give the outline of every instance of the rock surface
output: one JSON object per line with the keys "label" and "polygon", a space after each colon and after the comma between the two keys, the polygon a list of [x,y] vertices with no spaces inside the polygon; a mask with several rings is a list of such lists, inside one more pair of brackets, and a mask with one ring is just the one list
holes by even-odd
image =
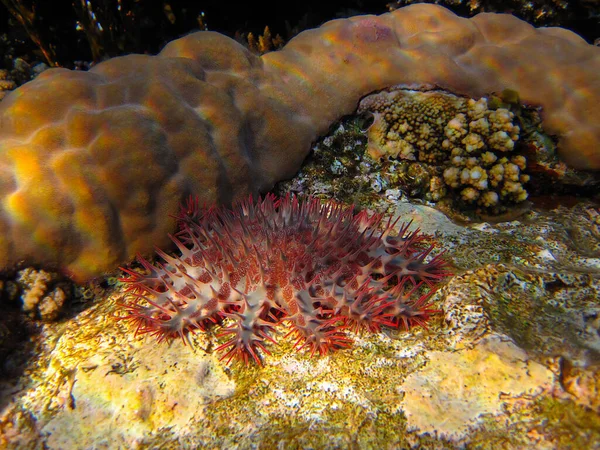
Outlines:
{"label": "rock surface", "polygon": [[128,323],[115,320],[116,304],[126,295],[118,285],[90,308],[61,323],[44,323],[36,355],[15,384],[4,383],[4,409],[0,419],[0,443],[5,448],[45,447],[50,448],[193,448],[197,446],[237,448],[262,447],[311,448],[463,448],[471,445],[486,448],[589,448],[600,439],[598,341],[600,306],[600,253],[589,244],[600,241],[597,209],[587,204],[529,212],[519,220],[502,224],[456,225],[436,210],[422,205],[399,203],[394,211],[437,238],[455,267],[455,275],[434,297],[436,307],[442,310],[426,330],[419,327],[407,332],[354,335],[354,347],[317,358],[292,350],[292,341],[279,336],[280,343],[265,360],[265,367],[223,364],[212,353],[219,338],[205,332],[192,336],[193,348],[178,341],[159,345],[150,337],[140,339]]}

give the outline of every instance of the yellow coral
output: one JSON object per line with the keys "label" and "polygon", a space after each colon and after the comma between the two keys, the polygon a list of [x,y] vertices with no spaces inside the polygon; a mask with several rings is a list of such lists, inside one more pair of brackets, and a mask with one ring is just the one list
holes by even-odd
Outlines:
{"label": "yellow coral", "polygon": [[23,304],[23,311],[34,317],[38,317],[44,320],[53,320],[57,318],[61,312],[64,305],[67,300],[67,295],[61,284],[56,282],[56,276],[48,272],[35,270],[31,268],[20,270],[17,281],[22,286],[22,291],[21,300]]}
{"label": "yellow coral", "polygon": [[[510,161],[503,155],[512,152],[519,137],[520,130],[513,113],[506,108],[490,109],[486,98],[469,99],[441,91],[418,91],[406,89],[394,89],[365,97],[359,107],[360,111],[371,111],[376,118],[368,131],[368,154],[376,159],[385,157],[426,162],[443,168],[442,178],[437,178],[453,189],[460,189],[460,197],[464,202],[488,208],[495,208],[506,202],[521,202],[527,198],[527,193],[523,185],[530,178],[521,173],[528,166],[524,155],[513,155]],[[433,201],[439,200],[449,192],[430,182],[430,196]]]}
{"label": "yellow coral", "polygon": [[16,88],[16,82],[10,79],[9,72],[5,69],[0,69],[0,100],[2,100],[8,93]]}

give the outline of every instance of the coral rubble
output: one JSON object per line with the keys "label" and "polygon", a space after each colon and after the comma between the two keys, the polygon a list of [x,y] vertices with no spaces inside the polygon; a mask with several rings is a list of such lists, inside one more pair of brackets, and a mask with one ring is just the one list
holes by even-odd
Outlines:
{"label": "coral rubble", "polygon": [[158,56],[132,55],[105,61],[85,73],[52,68],[10,94],[0,104],[0,201],[0,238],[1,268],[22,260],[54,267],[80,281],[111,270],[140,252],[147,254],[154,245],[167,246],[166,234],[175,226],[169,216],[186,195],[197,192],[205,203],[225,203],[271,188],[276,181],[290,177],[298,170],[313,141],[341,116],[351,113],[362,96],[398,84],[433,85],[475,98],[509,88],[518,91],[523,102],[543,107],[544,129],[560,137],[559,153],[566,163],[582,169],[600,169],[599,80],[600,50],[565,29],[536,28],[509,15],[483,14],[464,20],[438,5],[414,5],[380,16],[361,16],[337,20],[294,37],[282,50],[257,57],[233,40],[214,32],[198,32],[169,43]]}

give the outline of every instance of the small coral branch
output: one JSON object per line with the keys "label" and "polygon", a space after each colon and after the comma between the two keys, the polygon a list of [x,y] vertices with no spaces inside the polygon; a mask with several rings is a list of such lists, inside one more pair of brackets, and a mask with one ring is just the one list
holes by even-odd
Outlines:
{"label": "small coral branch", "polygon": [[408,329],[414,326],[424,326],[434,311],[429,300],[439,282],[450,275],[442,255],[430,256],[433,247],[423,245],[424,236],[418,231],[409,231],[410,223],[396,227],[397,221],[363,211],[355,214],[353,208],[311,198],[300,200],[292,196],[279,199],[269,195],[263,199],[242,201],[231,208],[200,208],[197,201],[190,199],[181,209],[178,219],[181,231],[171,238],[181,254],[177,258],[157,250],[162,262],[152,264],[139,256],[143,271],[124,269],[131,299],[124,307],[126,314],[122,317],[137,324],[137,333],[153,334],[160,341],[179,337],[186,341],[189,332],[204,331],[215,325],[223,327],[219,335],[227,339],[217,350],[227,362],[235,359],[260,363],[270,344],[276,343],[274,336],[278,325],[285,322],[296,339],[296,348],[322,354],[351,346],[348,330],[377,332],[383,327]]}

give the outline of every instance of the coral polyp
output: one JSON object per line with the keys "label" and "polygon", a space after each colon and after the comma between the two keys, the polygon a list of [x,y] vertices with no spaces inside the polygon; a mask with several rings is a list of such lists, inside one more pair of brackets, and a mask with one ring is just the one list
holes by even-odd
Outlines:
{"label": "coral polyp", "polygon": [[437,284],[449,274],[442,254],[431,256],[433,245],[427,246],[419,230],[409,231],[410,223],[397,226],[398,220],[386,219],[381,214],[355,213],[353,208],[311,198],[302,201],[291,195],[280,199],[269,195],[263,199],[242,201],[231,208],[218,207],[200,210],[192,200],[182,209],[179,219],[181,231],[171,238],[179,250],[179,258],[157,250],[162,262],[152,263],[138,256],[144,271],[122,269],[129,275],[121,280],[130,284],[131,301],[125,304],[125,318],[137,323],[137,332],[155,335],[159,341],[180,337],[186,341],[189,333],[218,325],[225,341],[217,349],[228,362],[235,358],[247,363],[252,360],[260,364],[264,354],[269,354],[268,343],[275,343],[277,325],[287,324],[288,335],[294,335],[296,349],[305,348],[312,353],[326,354],[331,350],[349,347],[352,342],[347,330],[378,332],[384,327],[408,329],[415,325],[423,326],[435,311],[428,302]]}

